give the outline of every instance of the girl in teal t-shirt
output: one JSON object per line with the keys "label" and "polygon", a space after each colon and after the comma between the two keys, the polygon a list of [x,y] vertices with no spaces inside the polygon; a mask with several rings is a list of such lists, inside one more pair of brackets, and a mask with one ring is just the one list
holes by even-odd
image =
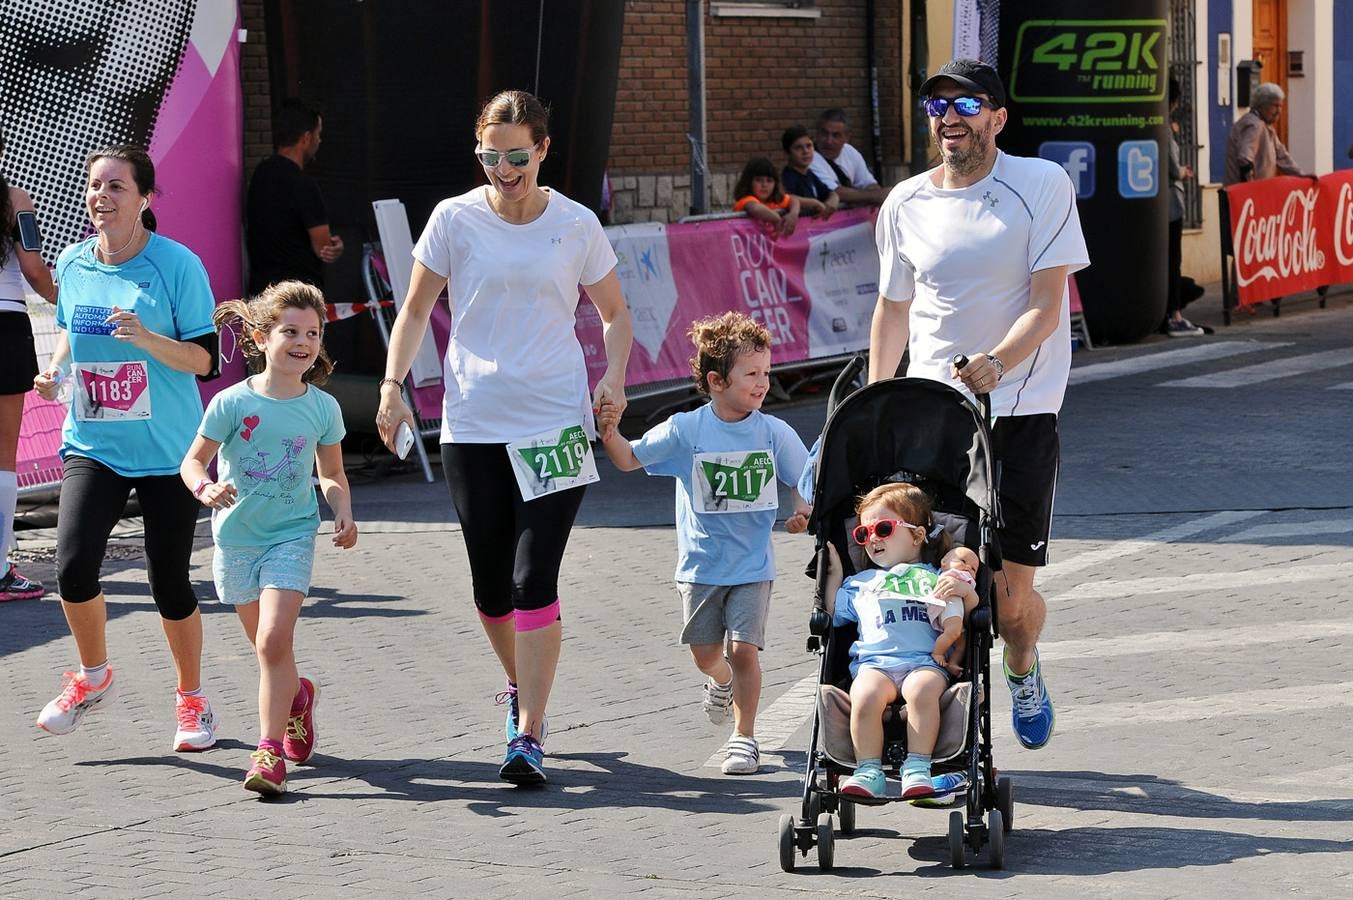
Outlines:
{"label": "girl in teal t-shirt", "polygon": [[[319,289],[294,280],[272,285],[251,302],[237,300],[222,304],[213,317],[217,325],[241,324],[240,345],[255,374],[213,398],[180,470],[181,478],[201,503],[211,509],[215,554],[213,569],[219,600],[234,605],[260,663],[260,738],[243,786],[266,796],[286,791],[286,761],[306,763],[316,747],[315,718],[319,687],[312,678],[298,676],[293,649],[294,630],[310,584],[319,514],[310,478],[317,461],[321,491],[334,514],[334,545],[344,549],[354,547],[357,537],[340,445],[344,430],[337,401],[313,385],[325,381],[334,367],[321,346],[326,305]],[[205,467],[220,451],[219,481],[211,480]]]}

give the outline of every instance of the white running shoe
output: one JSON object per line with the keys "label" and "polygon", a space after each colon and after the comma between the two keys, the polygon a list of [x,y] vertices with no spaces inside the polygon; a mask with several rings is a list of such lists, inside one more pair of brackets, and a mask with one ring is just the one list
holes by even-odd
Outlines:
{"label": "white running shoe", "polygon": [[110,665],[102,685],[95,687],[85,681],[82,673],[63,673],[66,683],[61,693],[44,707],[37,720],[37,726],[52,734],[63,735],[74,731],[88,712],[114,696],[114,672]]}
{"label": "white running shoe", "polygon": [[728,740],[725,760],[722,766],[722,772],[727,775],[748,775],[757,773],[759,769],[759,745],[755,738],[735,734]]}
{"label": "white running shoe", "polygon": [[207,750],[216,744],[216,728],[219,722],[206,696],[186,696],[176,691],[176,713],[177,725],[173,748],[177,752],[193,752]]}
{"label": "white running shoe", "polygon": [[702,706],[710,722],[717,725],[725,722],[733,702],[733,685],[731,680],[725,685],[717,684],[711,676],[705,681]]}

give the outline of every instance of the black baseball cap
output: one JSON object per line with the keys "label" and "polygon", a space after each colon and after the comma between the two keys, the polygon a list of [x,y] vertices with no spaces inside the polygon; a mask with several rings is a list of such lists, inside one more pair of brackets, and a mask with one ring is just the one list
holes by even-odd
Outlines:
{"label": "black baseball cap", "polygon": [[992,66],[974,59],[966,58],[958,58],[948,62],[922,84],[919,92],[921,97],[929,98],[937,82],[942,79],[948,79],[967,89],[982,93],[988,94],[995,107],[1004,107],[1006,103],[1006,92],[1000,77]]}

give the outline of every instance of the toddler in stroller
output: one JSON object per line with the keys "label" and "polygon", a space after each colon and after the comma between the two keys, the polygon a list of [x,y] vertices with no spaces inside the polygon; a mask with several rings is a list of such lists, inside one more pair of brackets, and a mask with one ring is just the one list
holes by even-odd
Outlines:
{"label": "toddler in stroller", "polygon": [[841,782],[840,793],[865,804],[886,796],[886,781],[882,765],[884,711],[901,697],[907,705],[907,753],[902,770],[901,798],[909,800],[932,796],[931,757],[940,727],[940,698],[951,682],[945,663],[936,659],[938,635],[944,634],[947,649],[957,641],[965,613],[979,604],[973,583],[950,574],[941,575],[934,565],[943,559],[949,539],[947,532],[933,521],[928,495],[920,488],[903,482],[878,485],[860,500],[852,537],[876,567],[843,579],[842,564],[834,546],[828,544],[829,565],[826,586],[834,627],[856,622],[860,637],[851,645],[850,731],[856,759],[855,773]]}

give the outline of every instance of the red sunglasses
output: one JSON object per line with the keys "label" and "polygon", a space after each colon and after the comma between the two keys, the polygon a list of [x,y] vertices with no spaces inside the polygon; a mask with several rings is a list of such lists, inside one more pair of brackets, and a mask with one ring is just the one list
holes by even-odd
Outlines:
{"label": "red sunglasses", "polygon": [[899,519],[881,519],[871,525],[861,524],[856,526],[851,533],[853,540],[860,545],[865,545],[872,534],[882,540],[889,538],[897,528],[910,529],[920,527]]}

